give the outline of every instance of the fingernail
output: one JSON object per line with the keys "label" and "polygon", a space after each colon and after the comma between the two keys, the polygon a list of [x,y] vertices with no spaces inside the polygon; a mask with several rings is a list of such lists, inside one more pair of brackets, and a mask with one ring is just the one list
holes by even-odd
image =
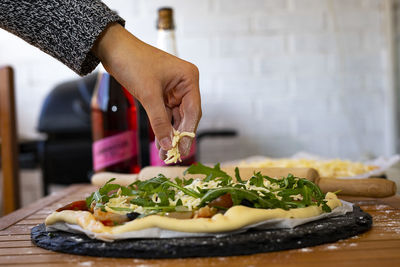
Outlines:
{"label": "fingernail", "polygon": [[160,146],[163,148],[161,149],[168,150],[172,147],[172,143],[170,138],[166,137],[160,140]]}

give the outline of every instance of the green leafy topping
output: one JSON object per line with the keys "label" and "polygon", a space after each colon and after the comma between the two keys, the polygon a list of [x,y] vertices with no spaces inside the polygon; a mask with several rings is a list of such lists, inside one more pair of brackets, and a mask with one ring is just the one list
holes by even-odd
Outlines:
{"label": "green leafy topping", "polygon": [[[181,197],[176,197],[178,193],[197,199],[199,204],[191,208],[198,209],[209,204],[212,201],[223,195],[230,194],[233,205],[245,205],[257,208],[269,209],[280,208],[286,210],[293,208],[300,208],[314,205],[321,206],[322,210],[329,213],[331,210],[324,200],[325,196],[317,185],[305,179],[296,177],[290,174],[286,177],[279,179],[269,177],[257,172],[247,181],[242,180],[238,168],[235,168],[235,173],[236,183],[228,174],[221,170],[219,163],[212,167],[208,167],[199,163],[190,167],[183,173],[197,175],[205,175],[206,178],[201,183],[215,182],[219,186],[213,187],[194,185],[195,179],[189,179],[175,178],[174,181],[161,174],[155,177],[145,181],[137,181],[126,187],[110,183],[116,179],[112,179],[86,199],[87,206],[91,207],[94,202],[95,207],[103,209],[110,198],[117,197],[117,192],[122,195],[129,197],[129,203],[143,207],[144,213],[140,216],[144,216],[160,212],[183,211],[191,210],[184,205]],[[116,207],[108,206],[113,210],[118,211],[133,212],[134,209],[123,207]],[[220,210],[224,210],[227,208],[221,207],[216,207]]]}
{"label": "green leafy topping", "polygon": [[115,184],[111,184],[115,179],[116,178],[112,178],[104,185],[98,190],[94,192],[88,197],[86,199],[86,204],[89,209],[93,201],[95,201],[97,206],[97,207],[102,206],[101,204],[108,202],[110,198],[111,198],[115,197],[118,190],[118,189],[122,189],[121,190],[122,195],[128,196],[135,195],[137,192],[131,188]]}
{"label": "green leafy topping", "polygon": [[212,180],[219,181],[222,185],[226,185],[232,182],[232,178],[225,172],[220,169],[220,164],[218,163],[212,168],[199,163],[191,165],[187,170],[185,170],[184,174],[204,174],[206,175],[205,182],[208,182]]}

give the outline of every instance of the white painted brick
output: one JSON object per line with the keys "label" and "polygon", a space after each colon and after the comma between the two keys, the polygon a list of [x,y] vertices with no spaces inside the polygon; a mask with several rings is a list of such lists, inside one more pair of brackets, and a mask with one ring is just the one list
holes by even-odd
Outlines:
{"label": "white painted brick", "polygon": [[378,4],[384,2],[381,0],[336,0],[331,1],[327,0],[289,0],[289,5],[291,9],[302,10],[302,9],[311,10],[321,10],[330,11],[334,7],[335,11],[345,9],[354,9],[358,10],[361,8],[374,8],[372,9],[378,8]]}
{"label": "white painted brick", "polygon": [[343,74],[327,74],[317,75],[313,74],[307,75],[294,75],[291,79],[290,85],[291,85],[290,91],[291,91],[294,97],[301,96],[307,96],[324,95],[330,97],[338,94],[338,91],[340,91],[357,88],[364,88],[364,77],[361,75],[348,74],[347,73]]}
{"label": "white painted brick", "polygon": [[329,98],[326,96],[322,96],[308,95],[310,96],[305,96],[287,99],[286,101],[282,103],[281,109],[284,109],[284,107],[294,107],[290,111],[298,114],[297,115],[301,114],[302,117],[310,118],[316,116],[319,118],[320,114],[326,114],[329,110]]}
{"label": "white painted brick", "polygon": [[232,121],[236,123],[246,123],[245,119],[249,119],[250,116],[253,116],[253,112],[254,106],[252,99],[248,98],[246,99],[238,99],[226,101],[216,101],[214,100],[206,101],[205,102],[203,98],[202,104],[204,116],[205,118],[209,115],[214,117],[213,119],[217,118],[224,121],[226,123],[231,123]]}
{"label": "white painted brick", "polygon": [[[384,103],[383,93],[378,91],[376,92],[364,92],[361,87],[359,90],[349,90],[345,93],[340,94],[336,97],[331,99],[333,107],[333,112],[344,114],[344,115],[349,117],[349,119],[355,122],[363,120],[362,124],[365,125],[364,122],[368,121],[374,123],[378,128],[378,123],[379,124],[382,124],[382,114]],[[359,130],[365,130],[364,126]],[[379,127],[384,127],[381,125]]]}
{"label": "white painted brick", "polygon": [[264,133],[260,133],[259,135],[252,137],[252,141],[257,144],[257,153],[258,154],[254,153],[250,155],[263,155],[277,158],[284,157],[288,157],[301,150],[301,144],[297,137],[287,136],[283,135],[279,136],[269,136]]}
{"label": "white painted brick", "polygon": [[281,54],[285,53],[285,35],[264,36],[266,35],[248,35],[244,36],[242,35],[231,38],[221,38],[219,41],[219,49],[222,56],[246,55],[247,56],[272,55]]}
{"label": "white painted brick", "polygon": [[21,62],[26,60],[30,60],[34,58],[40,60],[44,53],[37,48],[32,46],[25,42],[21,39],[7,32],[3,31],[0,35],[4,35],[0,40],[2,40],[0,43],[0,64],[10,64],[16,62]]}
{"label": "white painted brick", "polygon": [[361,33],[362,43],[362,49],[368,51],[378,51],[382,50],[383,47],[385,47],[386,40],[384,39],[386,38],[384,32],[380,31],[376,32],[377,31],[364,31]]}
{"label": "white painted brick", "polygon": [[177,36],[177,48],[178,56],[181,58],[191,62],[195,64],[198,61],[206,57],[206,58],[211,56],[211,51],[210,40],[207,38],[180,38],[180,36]]}
{"label": "white painted brick", "polygon": [[231,36],[235,34],[239,34],[248,33],[250,30],[250,17],[241,15],[227,15],[223,16],[219,15],[208,15],[205,20],[204,16],[193,15],[195,16],[185,16],[182,27],[184,35],[206,35],[206,36],[218,34]]}
{"label": "white painted brick", "polygon": [[335,12],[335,16],[328,16],[328,22],[329,28],[340,31],[359,30],[368,29],[368,31],[375,30],[373,31],[378,31],[382,30],[381,19],[381,13],[376,10],[350,10],[342,9],[339,11]]}
{"label": "white painted brick", "polygon": [[335,144],[335,153],[338,157],[351,159],[355,160],[359,160],[362,156],[369,155],[378,156],[384,154],[384,150],[382,145],[384,137],[380,134],[370,133],[363,135],[359,134],[347,135],[340,135],[336,137]]}
{"label": "white painted brick", "polygon": [[296,131],[294,119],[290,117],[275,116],[275,114],[265,114],[262,118],[256,120],[255,119],[253,123],[257,129],[256,135],[266,136],[271,137],[288,136],[294,136]]}
{"label": "white painted brick", "polygon": [[288,5],[289,3],[290,10],[307,10],[318,11],[325,10],[329,9],[329,2],[326,0],[287,0],[289,1]]}
{"label": "white painted brick", "polygon": [[362,115],[364,116],[365,120],[365,128],[367,132],[379,131],[383,133],[383,131],[377,129],[381,129],[386,126],[385,125],[386,118],[385,117],[384,110],[381,109],[379,105],[376,107],[371,108],[363,114]]}
{"label": "white painted brick", "polygon": [[196,0],[183,0],[185,1],[179,0],[139,0],[144,14],[157,14],[157,10],[161,7],[172,7],[174,10],[174,16],[187,16],[189,17],[194,15],[203,14],[205,15],[209,13],[209,1],[205,0],[200,1]]}
{"label": "white painted brick", "polygon": [[325,73],[328,71],[332,71],[333,67],[332,63],[329,57],[325,55],[321,54],[294,54],[296,55],[291,55],[263,58],[258,59],[257,70],[261,73],[269,74],[278,73],[312,73],[316,74]]}
{"label": "white painted brick", "polygon": [[201,75],[217,74],[221,75],[228,74],[248,74],[253,72],[253,67],[252,60],[248,58],[204,58],[195,63],[200,71]]}
{"label": "white painted brick", "polygon": [[363,0],[362,2],[362,6],[365,8],[369,8],[374,10],[381,9],[383,8],[385,1],[379,0]]}
{"label": "white painted brick", "polygon": [[132,33],[134,35],[143,41],[148,43],[154,46],[156,46],[157,33],[155,21],[156,19],[156,15],[154,16],[134,17],[126,22],[126,29]]}
{"label": "white painted brick", "polygon": [[[323,157],[330,158],[335,157],[335,150],[333,141],[336,137],[335,133],[328,135],[314,135],[307,132],[296,136],[297,151],[294,152],[302,151],[309,152],[309,153],[319,155]],[[350,143],[353,140],[349,140]]]}
{"label": "white painted brick", "polygon": [[317,113],[312,117],[300,117],[296,118],[296,123],[295,130],[297,134],[302,134],[306,133],[310,134],[314,136],[324,135],[341,134],[348,134],[352,133],[353,123],[349,119],[349,117],[342,113],[336,114],[326,112],[324,113]]}
{"label": "white painted brick", "polygon": [[373,74],[369,73],[364,75],[365,83],[365,90],[372,91],[384,91],[386,87],[387,89],[388,84],[388,80],[384,76],[377,74]]}
{"label": "white painted brick", "polygon": [[285,9],[287,6],[286,0],[249,0],[251,1],[245,0],[213,0],[215,3],[216,9],[219,13],[224,14],[253,14],[260,11],[260,10],[264,10]]}
{"label": "white painted brick", "polygon": [[117,12],[121,17],[125,19],[129,18],[133,16],[137,17],[140,13],[140,6],[138,1],[115,0],[114,0],[103,0],[104,3],[111,9]]}
{"label": "white painted brick", "polygon": [[204,76],[206,77],[200,76],[199,84],[200,90],[202,97],[205,96],[215,97],[215,93],[216,81],[210,77]]}
{"label": "white painted brick", "polygon": [[322,124],[323,118],[319,115],[323,114],[328,113],[329,109],[328,100],[326,97],[320,97],[308,96],[307,98],[303,97],[304,98],[291,98],[287,97],[280,100],[269,100],[267,99],[259,100],[259,107],[257,111],[261,114],[259,115],[261,118],[270,117],[272,116],[274,119],[283,120],[288,120],[291,118],[319,118]]}
{"label": "white painted brick", "polygon": [[314,33],[296,34],[290,35],[289,40],[290,51],[294,53],[333,53],[337,52],[341,50],[350,51],[358,51],[362,47],[361,40],[361,34],[356,31],[349,33]]}
{"label": "white painted brick", "polygon": [[357,53],[353,51],[353,53],[342,57],[338,56],[331,57],[331,60],[333,60],[333,63],[338,71],[357,73],[383,73],[387,67],[385,54],[380,51],[376,51],[368,53],[369,52],[362,52]]}
{"label": "white painted brick", "polygon": [[257,100],[264,100],[269,101],[272,99],[281,99],[286,97],[288,93],[288,85],[287,80],[283,77],[258,77],[244,76],[240,77],[236,76],[237,77],[230,77],[218,78],[216,84],[219,91],[225,92],[224,99],[250,99],[257,96]]}
{"label": "white painted brick", "polygon": [[367,158],[375,158],[381,155],[385,155],[386,154],[385,149],[383,145],[381,144],[385,142],[385,138],[384,135],[382,131],[376,131],[376,129],[371,129],[373,130],[368,130],[368,134],[367,135],[363,135],[361,140],[362,140],[361,156],[363,156]]}
{"label": "white painted brick", "polygon": [[345,10],[354,9],[359,10],[362,6],[363,2],[359,0],[334,0],[333,2],[332,0],[333,6],[334,8],[340,10]]}
{"label": "white painted brick", "polygon": [[297,32],[303,32],[320,30],[324,30],[325,23],[324,14],[321,12],[271,12],[257,15],[255,19],[254,28],[256,32],[274,31]]}

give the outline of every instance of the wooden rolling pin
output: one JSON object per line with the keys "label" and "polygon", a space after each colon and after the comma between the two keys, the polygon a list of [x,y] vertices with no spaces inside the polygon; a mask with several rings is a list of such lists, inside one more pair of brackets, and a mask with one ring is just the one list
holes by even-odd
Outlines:
{"label": "wooden rolling pin", "polygon": [[315,183],[320,187],[323,192],[333,192],[341,190],[338,194],[339,195],[362,196],[367,197],[375,197],[379,198],[391,196],[395,194],[397,190],[395,182],[388,180],[380,178],[353,179],[348,179],[326,178],[321,177],[316,179]]}
{"label": "wooden rolling pin", "polygon": [[[324,193],[329,192],[335,192],[340,190],[339,195],[345,195],[371,197],[386,197],[394,195],[396,192],[396,184],[392,181],[378,178],[356,179],[343,179],[319,177],[318,173],[315,169],[309,168],[240,168],[240,174],[243,179],[248,179],[253,175],[254,171],[259,172],[260,170],[263,175],[267,175],[271,177],[278,178],[286,176],[290,173],[298,177],[305,178],[317,184]],[[92,176],[92,184],[99,186],[101,186],[111,178],[117,178],[114,182],[123,185],[128,185],[137,180],[137,179],[144,180],[154,177],[161,173],[170,178],[180,177],[191,178],[200,177],[197,175],[182,175],[186,167],[146,167],[138,174],[100,173],[98,173]],[[229,167],[227,168],[221,168],[231,176],[235,178],[234,168]]]}

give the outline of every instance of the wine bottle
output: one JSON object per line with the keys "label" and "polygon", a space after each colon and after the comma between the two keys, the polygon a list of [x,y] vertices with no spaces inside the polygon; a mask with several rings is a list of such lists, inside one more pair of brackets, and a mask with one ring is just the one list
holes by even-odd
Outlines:
{"label": "wine bottle", "polygon": [[[175,56],[177,56],[176,42],[175,37],[175,26],[173,16],[173,9],[168,7],[158,8],[157,32],[158,30],[157,39],[157,48],[162,50]],[[154,166],[161,166],[166,164],[159,158],[158,150],[155,145],[154,134],[151,128],[149,133],[150,141],[150,164]],[[195,162],[196,144],[195,140],[193,140],[191,148],[188,155],[182,158],[182,162],[178,165],[190,165]]]}
{"label": "wine bottle", "polygon": [[134,99],[131,94],[101,67],[98,76],[97,84],[92,97],[91,109],[93,146],[92,145],[93,157],[93,167],[95,172],[106,171],[124,173],[137,173],[141,170],[138,162],[137,141],[137,126],[136,109]]}

